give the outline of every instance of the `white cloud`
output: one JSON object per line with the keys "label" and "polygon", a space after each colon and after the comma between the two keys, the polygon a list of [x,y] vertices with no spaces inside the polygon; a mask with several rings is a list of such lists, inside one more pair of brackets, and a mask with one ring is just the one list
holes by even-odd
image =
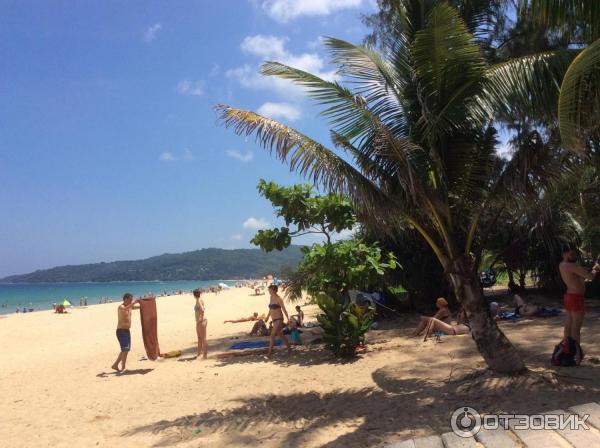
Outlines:
{"label": "white cloud", "polygon": [[281,38],[270,35],[262,35],[249,36],[245,37],[240,46],[240,47],[244,53],[256,55],[267,58],[282,58],[286,57],[287,53],[285,49],[285,43],[288,38]]}
{"label": "white cloud", "polygon": [[170,151],[166,151],[160,154],[160,160],[168,162],[176,161],[177,159],[177,157]]}
{"label": "white cloud", "polygon": [[144,33],[143,38],[144,42],[149,43],[150,43],[156,39],[158,32],[162,29],[162,25],[160,23],[156,23],[147,28],[147,29]]}
{"label": "white cloud", "polygon": [[257,110],[258,114],[271,118],[275,119],[279,119],[283,118],[292,121],[294,121],[301,117],[301,112],[298,108],[291,104],[283,102],[279,103],[270,102],[266,102],[261,106]]}
{"label": "white cloud", "polygon": [[338,10],[353,8],[357,8],[362,4],[362,0],[263,0],[262,7],[269,16],[275,20],[284,23],[302,16],[321,16],[328,15]]}
{"label": "white cloud", "polygon": [[187,148],[185,148],[183,152],[183,159],[186,160],[194,160],[195,158],[194,153],[193,155],[192,151]]}
{"label": "white cloud", "polygon": [[244,163],[247,163],[252,161],[254,157],[254,155],[252,151],[248,151],[244,154],[237,150],[227,150],[226,153],[228,156]]}
{"label": "white cloud", "polygon": [[[324,61],[315,53],[292,54],[285,47],[286,38],[267,35],[256,35],[248,36],[242,41],[241,50],[247,54],[257,56],[263,60],[275,60],[289,66],[309,72],[329,81],[337,79],[336,70],[326,71]],[[302,89],[294,85],[291,81],[271,76],[261,76],[259,67],[246,64],[226,71],[226,76],[237,81],[243,86],[248,88],[272,90],[287,98],[291,95],[301,97]]]}
{"label": "white cloud", "polygon": [[238,233],[231,236],[231,240],[238,241],[239,241],[243,240],[243,236],[240,234]]}
{"label": "white cloud", "polygon": [[178,83],[176,88],[177,92],[183,95],[202,96],[204,93],[203,85],[204,85],[202,81],[198,80],[198,81],[183,80]]}
{"label": "white cloud", "polygon": [[270,223],[263,218],[259,218],[249,217],[248,219],[244,221],[243,226],[243,228],[248,229],[257,230],[264,229],[270,227]]}

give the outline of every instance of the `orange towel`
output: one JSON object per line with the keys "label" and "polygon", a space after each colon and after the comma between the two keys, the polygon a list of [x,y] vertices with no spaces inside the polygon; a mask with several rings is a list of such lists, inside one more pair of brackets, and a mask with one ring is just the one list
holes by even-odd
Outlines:
{"label": "orange towel", "polygon": [[140,314],[142,330],[143,340],[148,359],[155,360],[159,357],[160,352],[157,335],[157,315],[156,302],[155,298],[149,298],[140,300]]}

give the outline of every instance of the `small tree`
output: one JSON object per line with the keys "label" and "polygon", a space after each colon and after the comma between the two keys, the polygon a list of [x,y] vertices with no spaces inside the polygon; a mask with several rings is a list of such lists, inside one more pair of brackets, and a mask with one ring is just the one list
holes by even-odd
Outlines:
{"label": "small tree", "polygon": [[276,215],[284,219],[286,226],[265,230],[259,230],[251,242],[266,251],[281,250],[289,246],[293,238],[308,234],[322,234],[326,242],[302,248],[304,255],[296,272],[290,274],[286,298],[301,299],[303,289],[316,298],[321,311],[317,319],[323,328],[323,339],[327,347],[337,356],[354,356],[356,346],[364,343],[365,335],[372,323],[373,310],[349,302],[348,289],[369,289],[382,282],[386,269],[396,269],[396,260],[393,253],[384,253],[376,243],[368,244],[358,238],[333,242],[333,234],[346,230],[351,230],[356,223],[356,217],[348,200],[339,194],[317,195],[310,185],[295,185],[287,188],[262,180],[258,184],[259,193],[271,201],[276,210]]}

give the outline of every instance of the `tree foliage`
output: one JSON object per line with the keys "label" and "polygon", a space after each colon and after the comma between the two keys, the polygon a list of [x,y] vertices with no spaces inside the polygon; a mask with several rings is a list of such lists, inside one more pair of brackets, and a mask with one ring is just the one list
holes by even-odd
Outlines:
{"label": "tree foliage", "polygon": [[330,243],[333,234],[348,230],[352,230],[356,223],[356,218],[350,203],[346,197],[333,193],[319,196],[309,184],[299,184],[288,187],[284,187],[272,182],[267,182],[261,178],[257,187],[260,194],[272,203],[276,216],[284,219],[285,223],[284,227],[258,231],[251,242],[267,252],[275,250],[281,250],[291,244],[292,238],[309,234],[321,234]]}

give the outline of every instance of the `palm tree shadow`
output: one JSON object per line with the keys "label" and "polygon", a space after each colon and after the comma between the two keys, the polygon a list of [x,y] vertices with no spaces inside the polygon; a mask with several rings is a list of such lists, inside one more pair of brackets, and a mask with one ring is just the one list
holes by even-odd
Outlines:
{"label": "palm tree shadow", "polygon": [[[435,380],[419,377],[399,377],[400,367],[391,365],[374,371],[371,377],[377,386],[358,389],[338,390],[326,393],[310,392],[285,395],[262,395],[245,397],[237,401],[237,405],[223,411],[214,410],[182,416],[172,420],[163,420],[128,430],[121,436],[130,437],[140,433],[151,433],[159,436],[153,447],[167,446],[200,438],[218,432],[223,438],[239,442],[260,444],[262,439],[258,430],[263,427],[262,434],[271,432],[280,446],[302,446],[314,441],[313,436],[318,432],[325,434],[334,426],[348,422],[347,432],[321,445],[327,447],[340,447],[374,445],[391,442],[398,439],[450,431],[450,414],[459,407],[469,405],[481,412],[512,412],[533,413],[554,410],[558,401],[562,409],[579,403],[582,397],[572,392],[581,386],[571,383],[556,384],[544,376],[553,375],[547,372],[541,374],[534,372],[518,377],[495,375],[486,370],[469,370],[455,375],[455,380]],[[586,388],[586,401],[600,400],[600,386]],[[539,401],[530,399],[541,394],[553,395],[548,400],[547,409],[538,409]]]}

